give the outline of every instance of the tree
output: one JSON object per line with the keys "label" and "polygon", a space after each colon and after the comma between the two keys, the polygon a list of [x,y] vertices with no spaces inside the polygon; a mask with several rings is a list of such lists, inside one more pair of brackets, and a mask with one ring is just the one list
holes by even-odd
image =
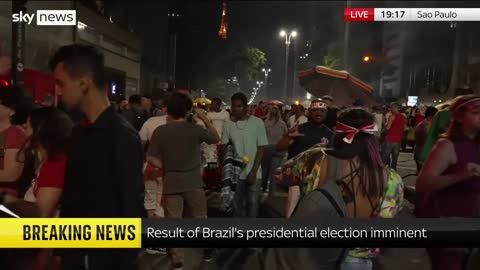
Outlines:
{"label": "tree", "polygon": [[239,81],[241,89],[245,89],[249,83],[255,81],[260,73],[262,67],[266,62],[267,60],[264,52],[257,48],[251,47],[243,47],[239,48],[235,48],[229,51],[225,57],[223,61],[219,66],[222,69],[218,71],[225,78],[236,76]]}
{"label": "tree", "polygon": [[246,46],[237,46],[224,51],[216,52],[215,57],[209,60],[212,64],[209,67],[208,78],[206,78],[207,92],[211,96],[217,96],[221,98],[228,98],[228,95],[237,88],[227,83],[229,79],[236,77],[238,82],[239,88],[248,93],[247,89],[250,89],[255,86],[255,82],[259,79],[262,73],[261,70],[264,66],[267,60],[264,52],[257,48]]}

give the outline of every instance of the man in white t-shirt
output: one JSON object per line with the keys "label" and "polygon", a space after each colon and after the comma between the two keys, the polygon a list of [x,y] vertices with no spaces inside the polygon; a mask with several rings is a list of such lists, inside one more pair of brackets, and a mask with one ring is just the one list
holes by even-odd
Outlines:
{"label": "man in white t-shirt", "polygon": [[305,116],[304,109],[302,105],[295,105],[294,110],[295,114],[288,118],[288,128],[290,129],[296,126],[299,126],[303,124],[308,122],[308,118]]}
{"label": "man in white t-shirt", "polygon": [[[162,178],[163,172],[148,163],[145,163],[144,170],[144,183],[145,187],[144,206],[148,213],[149,218],[154,217],[163,217],[165,216],[163,207],[161,205],[161,201],[163,190],[163,180]],[[149,118],[142,127],[139,132],[142,144],[145,146],[151,141],[152,134],[158,127],[166,124],[168,115],[163,115]],[[167,254],[166,248],[151,248],[146,250],[148,254]]]}
{"label": "man in white t-shirt", "polygon": [[164,116],[158,116],[149,118],[144,124],[140,130],[139,133],[143,146],[144,145],[149,142],[153,133],[156,128],[167,123],[167,115],[162,115]]}
{"label": "man in white t-shirt", "polygon": [[[218,98],[214,98],[212,101],[209,112],[207,114],[208,119],[212,121],[212,123],[220,137],[222,136],[223,129],[225,122],[230,119],[230,114],[226,111],[221,109],[222,101]],[[205,164],[214,163],[218,163],[218,145],[211,145],[203,144],[202,147],[203,159]]]}
{"label": "man in white t-shirt", "polygon": [[212,122],[220,137],[222,136],[223,129],[224,123],[230,119],[230,114],[226,111],[221,109],[222,103],[222,101],[218,98],[214,98],[211,105],[210,110],[207,115],[208,117]]}

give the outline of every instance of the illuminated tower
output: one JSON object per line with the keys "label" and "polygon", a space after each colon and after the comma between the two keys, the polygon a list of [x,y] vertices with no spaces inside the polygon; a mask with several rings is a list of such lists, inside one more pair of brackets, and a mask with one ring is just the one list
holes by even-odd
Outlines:
{"label": "illuminated tower", "polygon": [[227,37],[228,23],[226,14],[227,10],[226,0],[225,2],[224,0],[223,4],[221,20],[219,29],[218,34],[219,37],[225,40]]}

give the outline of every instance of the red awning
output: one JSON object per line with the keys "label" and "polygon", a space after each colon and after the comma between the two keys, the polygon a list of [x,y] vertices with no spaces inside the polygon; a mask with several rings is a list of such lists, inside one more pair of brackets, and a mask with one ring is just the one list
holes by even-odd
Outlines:
{"label": "red awning", "polygon": [[[28,69],[24,69],[24,76],[25,90],[29,92],[33,99],[37,102],[42,102],[45,96],[48,94],[55,96],[55,81],[53,75],[50,73]],[[9,81],[11,80],[11,71],[1,76],[0,75],[0,79],[3,79]]]}

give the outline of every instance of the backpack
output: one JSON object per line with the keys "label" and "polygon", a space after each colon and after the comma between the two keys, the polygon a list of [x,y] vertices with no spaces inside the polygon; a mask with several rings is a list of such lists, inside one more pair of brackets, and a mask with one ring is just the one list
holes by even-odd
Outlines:
{"label": "backpack", "polygon": [[[323,185],[303,196],[297,205],[292,215],[292,218],[301,217],[309,217],[316,216],[324,218],[333,217],[339,217],[344,218],[346,215],[346,205],[344,201],[341,189],[336,182],[337,179],[341,179],[343,175],[342,170],[342,161],[332,156],[328,156],[327,179]],[[342,263],[347,253],[347,249],[340,249],[336,258],[334,269],[340,269]]]}
{"label": "backpack", "polygon": [[[266,248],[252,255],[245,255],[247,259],[244,258],[233,261],[240,261],[245,262],[240,266],[234,262],[221,269],[230,269],[255,270],[259,269],[296,270],[301,265],[301,270],[315,270],[319,269],[334,270],[339,270],[348,250],[344,248],[296,248],[292,249],[280,248]],[[342,173],[341,160],[329,156],[328,177],[326,183],[320,187],[304,195],[300,200],[295,209],[291,218],[300,218],[316,216],[320,218],[339,217],[345,217],[346,205],[343,199],[340,187],[336,184],[335,180],[342,177]],[[239,254],[248,253],[245,251],[238,251]]]}

